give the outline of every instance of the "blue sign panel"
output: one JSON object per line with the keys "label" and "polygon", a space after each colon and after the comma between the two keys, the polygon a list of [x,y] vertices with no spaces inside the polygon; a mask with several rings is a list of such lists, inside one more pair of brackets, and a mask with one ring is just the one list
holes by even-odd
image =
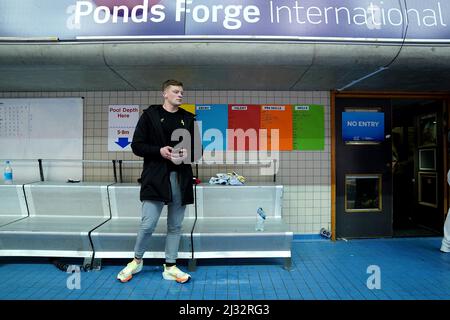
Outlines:
{"label": "blue sign panel", "polygon": [[221,151],[226,150],[226,135],[228,124],[228,104],[213,104],[211,105],[196,105],[196,115],[197,121],[201,121],[202,127],[202,143],[204,151],[214,151],[212,150]]}
{"label": "blue sign panel", "polygon": [[342,112],[342,137],[343,141],[365,141],[380,142],[384,140],[384,113],[380,112]]}
{"label": "blue sign panel", "polygon": [[450,42],[450,1],[430,0],[339,0],[159,0],[29,0],[25,1],[9,0],[0,0],[0,37],[56,37],[62,40],[82,39],[89,37],[109,39],[108,37],[144,38],[153,37],[233,37],[250,38],[259,37],[297,39],[326,39],[347,41],[356,39],[360,41],[402,41],[404,37],[412,41],[423,41]]}

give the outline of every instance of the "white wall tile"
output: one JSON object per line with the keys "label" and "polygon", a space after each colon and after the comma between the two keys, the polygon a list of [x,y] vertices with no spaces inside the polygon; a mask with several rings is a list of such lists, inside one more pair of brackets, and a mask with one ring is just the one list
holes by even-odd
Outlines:
{"label": "white wall tile", "polygon": [[[281,104],[296,104],[311,103],[325,105],[325,149],[321,151],[296,151],[280,153],[280,170],[277,176],[277,181],[284,184],[283,216],[285,221],[294,233],[307,234],[318,233],[321,227],[330,228],[331,217],[330,158],[330,96],[328,91],[311,91],[307,92],[289,91],[191,91],[186,93],[185,98],[186,103]],[[131,153],[115,152],[107,152],[108,118],[108,104],[139,104],[142,110],[146,109],[149,105],[161,103],[161,94],[157,91],[85,91],[81,92],[0,92],[0,97],[8,98],[25,97],[84,97],[84,160],[142,160]],[[200,168],[199,173],[201,181],[208,181],[211,176],[218,172],[235,170],[246,177],[247,181],[264,182],[272,182],[272,176],[260,176],[258,168],[241,166],[214,167]],[[84,177],[85,181],[109,181],[113,179],[112,165],[84,164]],[[130,182],[135,182],[140,175],[142,163],[137,163],[124,168],[124,180]]]}

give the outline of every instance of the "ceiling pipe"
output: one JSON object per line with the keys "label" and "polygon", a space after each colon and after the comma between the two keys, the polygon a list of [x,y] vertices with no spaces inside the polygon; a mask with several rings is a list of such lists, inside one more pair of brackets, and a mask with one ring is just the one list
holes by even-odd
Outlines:
{"label": "ceiling pipe", "polygon": [[380,67],[379,69],[371,73],[356,80],[355,80],[341,88],[337,89],[338,92],[342,91],[362,81],[379,73],[385,70],[389,69],[389,67]]}

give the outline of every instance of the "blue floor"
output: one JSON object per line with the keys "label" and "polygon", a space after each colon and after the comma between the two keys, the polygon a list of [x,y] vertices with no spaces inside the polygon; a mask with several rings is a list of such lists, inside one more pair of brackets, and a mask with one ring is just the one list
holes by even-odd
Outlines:
{"label": "blue floor", "polygon": [[[162,279],[160,260],[145,260],[144,270],[128,283],[122,284],[115,279],[126,260],[103,260],[102,271],[86,272],[72,275],[58,270],[55,266],[43,259],[32,260],[0,258],[0,300],[143,300],[266,300],[410,300],[414,299],[437,300],[450,299],[450,255],[439,252],[441,238],[401,238],[368,240],[293,242],[292,259],[293,269],[289,272],[283,269],[283,259],[242,259],[198,260],[197,270],[192,273],[192,280],[184,285]],[[373,270],[380,271],[377,279]]]}

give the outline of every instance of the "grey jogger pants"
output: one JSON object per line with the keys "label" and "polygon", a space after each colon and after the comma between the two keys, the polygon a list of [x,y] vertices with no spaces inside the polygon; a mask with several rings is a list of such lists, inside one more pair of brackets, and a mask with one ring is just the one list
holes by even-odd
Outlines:
{"label": "grey jogger pants", "polygon": [[[178,252],[182,227],[186,206],[181,206],[181,193],[178,178],[176,172],[170,172],[170,181],[172,193],[172,202],[168,203],[167,226],[167,232],[165,248],[165,258],[167,263],[175,263],[178,256]],[[165,202],[155,201],[143,201],[142,208],[142,219],[134,250],[135,252],[135,258],[142,259],[147,248],[150,238],[154,231],[161,214]]]}

